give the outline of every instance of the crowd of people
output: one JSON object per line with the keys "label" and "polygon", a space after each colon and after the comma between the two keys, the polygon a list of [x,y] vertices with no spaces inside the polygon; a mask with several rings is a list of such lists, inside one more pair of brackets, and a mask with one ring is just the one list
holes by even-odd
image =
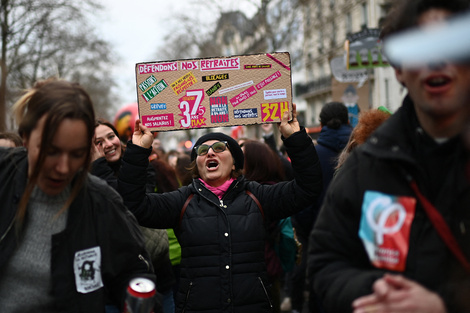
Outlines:
{"label": "crowd of people", "polygon": [[[470,311],[470,302],[466,296],[470,290],[470,241],[468,237],[470,194],[470,63],[443,59],[443,62],[417,66],[407,63],[393,64],[397,79],[408,91],[401,107],[393,113],[384,108],[361,111],[356,125],[351,125],[347,106],[340,102],[325,102],[319,115],[321,131],[314,141],[297,119],[296,104],[292,105],[292,119],[286,111],[279,124],[261,124],[262,138],[234,138],[222,132],[208,132],[196,140],[190,151],[166,150],[165,144],[136,119],[132,136],[124,143],[112,122],[96,116],[89,95],[80,85],[56,78],[41,80],[24,93],[13,106],[18,130],[0,133],[0,194],[4,203],[0,212],[0,304],[2,312],[124,312],[127,286],[133,277],[146,277],[155,283],[157,294],[154,305],[154,313],[195,312],[241,312],[378,313],[414,312],[447,313]],[[381,35],[383,41],[408,29],[439,23],[470,9],[469,0],[395,1],[383,25]],[[280,227],[287,224],[293,231],[299,250],[288,267],[279,247]]]}

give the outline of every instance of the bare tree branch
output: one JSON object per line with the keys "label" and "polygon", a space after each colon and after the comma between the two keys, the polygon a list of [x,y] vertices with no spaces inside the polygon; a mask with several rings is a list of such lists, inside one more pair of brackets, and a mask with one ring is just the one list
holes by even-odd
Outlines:
{"label": "bare tree branch", "polygon": [[[110,93],[110,88],[114,83],[109,73],[111,62],[111,51],[108,43],[98,38],[87,24],[87,16],[103,8],[93,0],[70,1],[65,0],[1,0],[0,12],[1,37],[0,42],[1,46],[0,67],[1,71],[0,90],[0,130],[4,130],[6,126],[6,113],[19,91],[32,85],[36,80],[58,75],[62,78],[78,80],[86,88],[101,86],[101,93],[91,97],[104,99],[106,101],[93,101],[105,106],[103,112],[112,105],[112,99]],[[106,86],[100,85],[97,81],[106,82]]]}

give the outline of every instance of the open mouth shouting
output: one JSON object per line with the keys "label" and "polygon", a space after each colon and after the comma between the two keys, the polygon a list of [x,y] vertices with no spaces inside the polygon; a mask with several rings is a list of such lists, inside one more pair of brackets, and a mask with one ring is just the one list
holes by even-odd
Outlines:
{"label": "open mouth shouting", "polygon": [[206,163],[206,167],[209,171],[213,171],[218,169],[219,165],[219,162],[216,160],[208,160]]}
{"label": "open mouth shouting", "polygon": [[440,75],[434,75],[430,76],[424,80],[424,84],[427,91],[431,93],[442,93],[447,91],[451,86],[452,79],[448,76],[443,74],[438,74]]}

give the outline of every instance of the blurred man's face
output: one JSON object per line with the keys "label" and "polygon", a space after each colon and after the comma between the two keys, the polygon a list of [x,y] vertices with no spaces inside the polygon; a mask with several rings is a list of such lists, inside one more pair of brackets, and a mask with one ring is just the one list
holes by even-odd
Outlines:
{"label": "blurred man's face", "polygon": [[[470,65],[458,65],[444,62],[440,64],[431,64],[426,67],[409,69],[405,67],[396,70],[397,79],[407,87],[410,95],[414,102],[416,110],[421,122],[423,122],[420,117],[431,119],[446,120],[450,123],[468,114],[470,103]],[[420,16],[419,25],[425,25],[437,22],[442,22],[451,15],[448,11],[441,9],[431,9]]]}

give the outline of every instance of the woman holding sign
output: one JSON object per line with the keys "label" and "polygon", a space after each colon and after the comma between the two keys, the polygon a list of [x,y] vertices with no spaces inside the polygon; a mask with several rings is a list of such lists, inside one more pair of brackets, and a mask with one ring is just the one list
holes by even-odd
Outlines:
{"label": "woman holding sign", "polygon": [[244,156],[240,147],[234,139],[222,133],[209,133],[199,138],[194,146],[191,155],[194,180],[190,185],[182,187],[176,191],[162,194],[145,194],[145,174],[153,137],[147,128],[137,121],[132,139],[125,152],[119,177],[119,189],[127,206],[134,214],[142,226],[157,228],[174,228],[182,249],[181,272],[179,290],[176,296],[176,312],[271,312],[272,308],[264,258],[265,236],[264,221],[284,218],[293,214],[315,201],[322,189],[320,165],[311,139],[297,121],[294,104],[292,121],[288,123],[288,112],[285,113],[279,127],[295,173],[295,180],[269,185],[263,185],[245,179],[241,173],[244,165]]}

